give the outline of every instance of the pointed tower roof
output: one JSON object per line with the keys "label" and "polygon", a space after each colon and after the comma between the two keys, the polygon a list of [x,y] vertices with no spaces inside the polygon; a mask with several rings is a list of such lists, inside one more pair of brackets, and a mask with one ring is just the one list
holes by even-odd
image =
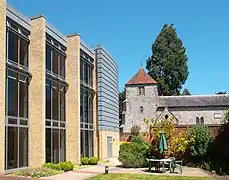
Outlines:
{"label": "pointed tower roof", "polygon": [[145,84],[157,84],[157,80],[156,82],[152,77],[148,75],[149,74],[145,72],[143,68],[140,68],[138,72],[128,81],[126,85],[130,85]]}

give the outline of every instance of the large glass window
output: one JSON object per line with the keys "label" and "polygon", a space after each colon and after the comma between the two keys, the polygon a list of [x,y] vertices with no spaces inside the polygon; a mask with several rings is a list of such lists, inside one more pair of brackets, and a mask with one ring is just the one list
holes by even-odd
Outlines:
{"label": "large glass window", "polygon": [[52,51],[51,50],[51,46],[46,43],[46,69],[50,71],[51,71],[51,55]]}
{"label": "large glass window", "polygon": [[[60,77],[65,78],[65,63],[66,59],[65,48],[62,46],[56,47],[59,46],[55,44],[54,46],[53,41],[55,40],[49,39],[47,39],[46,46],[46,70],[47,70],[51,73],[55,75],[62,76]],[[63,48],[60,48],[61,47]]]}
{"label": "large glass window", "polygon": [[[66,53],[65,55],[66,48],[59,43],[46,33],[46,93],[46,162],[51,162],[58,163],[66,160],[66,151],[65,131],[66,111],[66,84],[63,79],[65,78],[65,69]],[[63,78],[61,81],[59,77]]]}
{"label": "large glass window", "polygon": [[90,157],[94,156],[93,149],[93,130],[85,130],[81,129],[81,157]]}
{"label": "large glass window", "polygon": [[17,25],[17,23],[7,19],[6,38],[6,57],[7,61],[6,74],[6,107],[5,116],[6,114],[5,123],[5,169],[7,170],[24,167],[28,166],[28,106],[28,89],[29,81],[28,64],[29,32],[21,27]]}
{"label": "large glass window", "polygon": [[9,31],[8,34],[8,59],[14,61],[16,63],[18,63],[18,43],[19,37],[14,33]]}
{"label": "large glass window", "polygon": [[65,161],[65,154],[66,150],[65,145],[65,122],[66,114],[65,116],[66,108],[65,101],[66,87],[65,85],[54,80],[53,80],[46,78],[46,162],[51,162],[58,163],[62,161]]}
{"label": "large glass window", "polygon": [[87,55],[86,53],[81,50],[80,53],[80,77],[81,83],[86,85],[90,87],[94,86],[93,85],[93,65],[92,61],[93,62],[92,58]]}
{"label": "large glass window", "polygon": [[81,82],[80,95],[80,118],[81,126],[80,124],[81,130],[81,134],[80,132],[81,138],[81,157],[89,157],[93,156],[93,140],[94,142],[93,136],[94,132],[93,117],[93,93],[94,93],[92,89],[93,85],[93,58],[86,54],[84,51],[80,50],[80,78]]}
{"label": "large glass window", "polygon": [[8,36],[8,50],[7,57],[8,61],[16,63],[26,67],[28,67],[28,53],[29,41],[24,38],[20,35],[14,32],[9,29],[7,32]]}
{"label": "large glass window", "polygon": [[28,42],[25,40],[21,38],[20,41],[20,64],[26,67],[28,67],[28,49],[29,45],[28,47]]}
{"label": "large glass window", "polygon": [[5,159],[5,168],[6,170],[28,166],[28,76],[22,74],[10,69],[7,69],[6,84],[6,127],[5,131],[6,137],[5,150],[6,154]]}

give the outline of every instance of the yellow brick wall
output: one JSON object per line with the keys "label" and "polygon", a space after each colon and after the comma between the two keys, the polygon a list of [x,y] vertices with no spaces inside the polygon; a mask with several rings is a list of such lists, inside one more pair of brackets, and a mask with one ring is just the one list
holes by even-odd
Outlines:
{"label": "yellow brick wall", "polygon": [[67,90],[66,97],[66,160],[69,160],[75,163],[79,163],[80,159],[80,37],[77,33],[76,35],[72,35],[67,37],[67,50],[66,71],[66,79],[69,86]]}
{"label": "yellow brick wall", "polygon": [[106,131],[102,130],[103,131],[99,131],[99,159],[102,160],[106,159],[107,157],[107,138],[108,136],[113,138],[112,147],[112,156],[114,157],[118,157],[120,144],[119,133],[119,132],[110,131]]}
{"label": "yellow brick wall", "polygon": [[29,64],[30,72],[32,73],[32,77],[31,81],[29,85],[29,167],[38,167],[42,165],[45,161],[45,47],[46,33],[45,35],[46,29],[46,19],[42,16],[31,19],[31,24],[30,44],[29,49]]}
{"label": "yellow brick wall", "polygon": [[6,43],[5,39],[6,35],[6,0],[0,0],[0,148],[0,172],[2,172],[4,171],[5,153],[5,68],[6,70],[5,61],[5,53],[6,49],[5,45]]}
{"label": "yellow brick wall", "polygon": [[98,115],[97,108],[98,104],[97,99],[97,91],[98,93],[97,88],[98,88],[97,85],[97,70],[96,59],[94,55],[94,61],[93,78],[93,87],[95,94],[94,93],[93,106],[93,113],[94,133],[94,155],[95,157],[99,157],[99,150],[98,143],[99,145],[98,138],[99,134],[98,133]]}

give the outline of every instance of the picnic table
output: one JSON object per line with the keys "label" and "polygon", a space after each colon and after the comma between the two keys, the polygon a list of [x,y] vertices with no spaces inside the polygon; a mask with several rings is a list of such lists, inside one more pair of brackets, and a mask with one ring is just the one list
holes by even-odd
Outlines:
{"label": "picnic table", "polygon": [[[161,162],[162,163],[163,173],[165,173],[165,163],[168,163],[170,168],[170,172],[171,171],[171,167],[172,159],[147,159],[147,160],[149,163],[149,173],[151,171],[152,163],[154,162],[158,163],[158,166]],[[159,165],[158,167],[156,166],[155,165],[155,169],[158,170]]]}
{"label": "picnic table", "polygon": [[174,159],[176,158],[161,159],[157,159],[154,158],[150,159],[146,159],[149,163],[149,172],[151,171],[152,163],[154,162],[158,164],[155,166],[155,170],[157,170],[157,172],[160,168],[160,163],[162,163],[163,173],[167,172],[165,170],[165,164],[169,164],[169,168],[170,172],[174,172],[174,168],[177,167],[181,168],[180,169],[180,173],[182,173],[182,161],[184,160],[180,160],[178,161]]}

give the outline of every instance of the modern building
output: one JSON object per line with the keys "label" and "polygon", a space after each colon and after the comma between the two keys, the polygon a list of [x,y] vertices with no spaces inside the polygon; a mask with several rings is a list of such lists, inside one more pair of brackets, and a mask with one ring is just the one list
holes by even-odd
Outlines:
{"label": "modern building", "polygon": [[97,66],[98,92],[98,125],[100,141],[99,148],[100,146],[101,156],[102,158],[106,158],[114,156],[118,156],[119,148],[119,100],[118,77],[118,67],[114,60],[105,48],[100,44],[95,50],[96,54]]}
{"label": "modern building", "polygon": [[173,118],[174,122],[177,127],[186,127],[191,125],[200,124],[205,124],[209,126],[216,127],[222,125],[224,118],[225,110],[229,109],[229,95],[197,95],[193,96],[189,95],[185,96],[158,96],[158,83],[153,79],[145,72],[143,68],[140,68],[136,75],[129,80],[125,86],[125,91],[126,99],[124,102],[124,113],[122,119],[122,126],[121,130],[128,135],[131,131],[132,126],[139,126],[142,132],[147,132],[146,126],[143,119],[147,117],[155,120]]}
{"label": "modern building", "polygon": [[[104,114],[102,108],[98,113],[98,91],[97,66],[96,51],[88,47],[81,39],[80,34],[73,34],[66,37],[49,24],[43,15],[30,18],[26,17],[13,8],[6,4],[6,0],[0,0],[0,112],[0,147],[0,172],[10,171],[19,168],[30,167],[32,168],[41,166],[46,162],[52,162],[56,163],[67,160],[71,161],[77,164],[80,163],[80,158],[85,156],[89,157],[94,156],[100,159],[117,156],[116,148],[119,143],[119,136],[118,131],[115,125],[106,130],[109,124],[102,125],[98,119],[99,113]],[[113,60],[115,68],[109,75],[115,76],[114,86],[118,83],[117,66]],[[112,141],[109,145],[103,146],[104,139],[112,137]],[[109,122],[116,124],[117,118],[114,113],[112,118],[109,117]],[[117,106],[118,100],[114,98],[113,101],[106,101],[112,105]],[[107,147],[113,150],[109,155],[103,152],[108,152]]]}

